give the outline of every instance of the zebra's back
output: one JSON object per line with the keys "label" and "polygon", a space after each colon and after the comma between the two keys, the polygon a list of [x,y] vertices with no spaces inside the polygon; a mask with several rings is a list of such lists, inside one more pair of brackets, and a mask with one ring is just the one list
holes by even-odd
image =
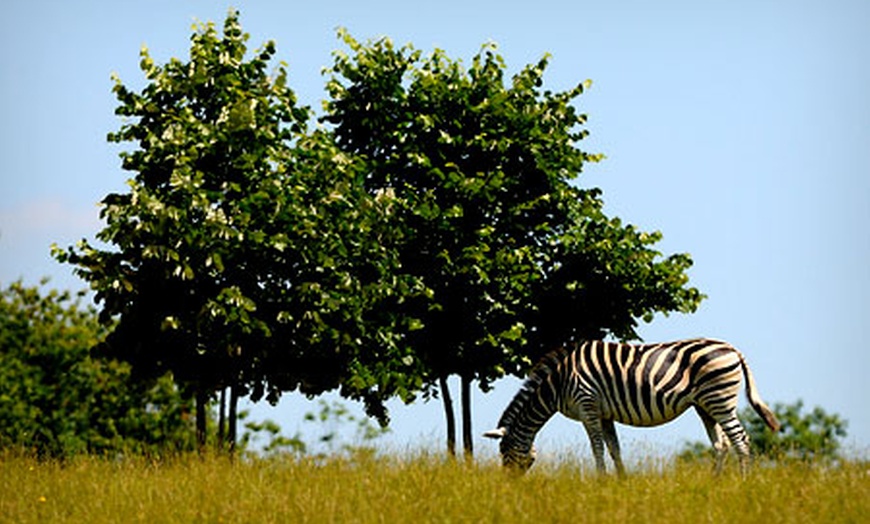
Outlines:
{"label": "zebra's back", "polygon": [[[602,418],[634,426],[655,426],[674,419],[692,405],[714,398],[720,402],[725,398],[729,399],[728,408],[735,408],[741,379],[740,354],[728,343],[711,339],[693,339],[667,343],[637,345],[612,342],[592,341],[579,344],[565,356],[563,372],[569,373],[569,382],[574,382],[566,389],[574,394],[563,397],[567,401],[562,410],[568,416],[582,420],[584,409],[596,409]],[[595,406],[583,406],[594,400]]]}

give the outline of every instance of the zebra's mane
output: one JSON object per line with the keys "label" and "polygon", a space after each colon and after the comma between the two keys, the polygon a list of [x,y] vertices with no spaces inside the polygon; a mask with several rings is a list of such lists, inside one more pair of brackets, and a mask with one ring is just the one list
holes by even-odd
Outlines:
{"label": "zebra's mane", "polygon": [[561,347],[548,353],[533,367],[521,388],[508,405],[499,420],[497,427],[509,429],[517,416],[520,413],[524,410],[527,403],[535,394],[543,381],[553,372],[553,368],[557,367],[558,363],[564,360],[571,351],[565,347]]}

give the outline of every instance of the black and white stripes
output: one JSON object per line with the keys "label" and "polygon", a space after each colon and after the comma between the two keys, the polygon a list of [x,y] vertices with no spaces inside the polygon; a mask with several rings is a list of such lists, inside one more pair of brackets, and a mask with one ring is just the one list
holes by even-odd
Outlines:
{"label": "black and white stripes", "polygon": [[748,438],[737,417],[737,399],[742,377],[746,376],[746,390],[750,403],[772,430],[777,431],[780,424],[759,396],[751,373],[742,355],[729,343],[705,338],[660,344],[635,345],[599,341],[585,342],[570,349],[562,348],[550,353],[535,367],[519,392],[505,410],[496,429],[484,434],[489,437],[502,439],[500,448],[504,464],[526,470],[534,462],[533,440],[540,428],[557,412],[583,423],[590,439],[597,468],[604,471],[604,448],[606,444],[619,474],[624,472],[614,422],[635,426],[654,426],[671,421],[691,406],[695,408],[703,422],[717,455],[716,470],[720,470],[730,442],[736,449],[743,470],[749,454]]}

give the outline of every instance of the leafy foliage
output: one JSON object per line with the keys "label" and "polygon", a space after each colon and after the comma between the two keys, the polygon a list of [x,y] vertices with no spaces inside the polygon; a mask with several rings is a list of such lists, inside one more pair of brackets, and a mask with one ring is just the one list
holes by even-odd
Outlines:
{"label": "leafy foliage", "polygon": [[246,35],[242,34],[234,16],[229,16],[221,39],[211,23],[193,34],[189,64],[174,59],[164,66],[157,66],[143,47],[140,66],[150,84],[140,93],[131,92],[116,77],[114,91],[121,105],[115,111],[126,120],[120,131],[108,135],[110,142],[134,142],[139,149],[122,153],[122,167],[137,174],[128,181],[129,193],[108,195],[102,202],[106,226],[97,236],[99,240],[116,247],[116,251],[101,251],[83,240],[76,249],[55,252],[59,260],[80,266],[77,273],[90,283],[103,307],[100,318],[106,323],[119,316],[119,323],[110,336],[108,344],[140,370],[149,368],[157,374],[171,368],[179,379],[213,385],[227,383],[229,374],[240,371],[234,360],[252,360],[247,353],[255,344],[240,344],[269,334],[268,322],[257,312],[258,273],[250,271],[267,248],[278,251],[289,242],[251,223],[256,216],[272,207],[272,198],[282,193],[273,180],[277,160],[284,152],[282,143],[306,116],[305,108],[296,108],[282,67],[272,81],[266,75],[267,62],[274,52],[274,46],[268,43],[253,61],[244,64]]}
{"label": "leafy foliage", "polygon": [[138,148],[122,154],[123,168],[134,173],[128,193],[108,195],[103,201],[104,228],[96,237],[115,248],[103,251],[84,241],[76,248],[54,251],[58,260],[78,265],[77,273],[90,283],[103,307],[101,317],[106,324],[119,320],[107,339],[107,350],[134,364],[135,370],[149,376],[171,370],[177,379],[204,393],[228,386],[241,387],[256,400],[265,395],[274,402],[282,391],[299,389],[311,395],[340,386],[346,396],[364,399],[374,414],[386,417],[379,400],[393,395],[408,396],[416,387],[402,339],[408,318],[381,304],[395,304],[421,290],[419,285],[399,272],[390,248],[397,233],[384,226],[392,204],[388,194],[376,197],[360,190],[365,164],[336,149],[328,133],[307,130],[310,109],[297,105],[283,63],[268,73],[276,45],[268,41],[249,58],[237,11],[230,11],[220,36],[212,24],[202,25],[192,37],[189,62],[173,59],[165,65],[156,65],[144,48],[140,65],[149,83],[140,94],[130,91],[116,78],[117,113],[125,119],[120,131],[109,135],[110,142],[133,142]]}
{"label": "leafy foliage", "polygon": [[369,159],[372,170],[365,182],[369,191],[395,194],[400,211],[395,215],[397,226],[409,232],[402,248],[402,265],[433,289],[431,299],[413,304],[424,323],[414,340],[416,350],[431,371],[430,386],[436,378],[450,374],[477,375],[485,384],[502,374],[494,366],[519,368],[512,355],[525,330],[517,314],[528,300],[529,283],[539,277],[536,247],[542,243],[561,211],[553,193],[566,190],[566,175],[573,176],[590,157],[570,146],[579,135],[569,131],[579,118],[563,96],[536,93],[545,62],[527,68],[506,87],[503,61],[489,46],[474,58],[468,70],[439,50],[426,57],[410,46],[396,49],[388,39],[362,45],[344,32],[340,33],[354,55],[337,54],[328,88],[331,96],[325,120],[333,124],[340,147]]}
{"label": "leafy foliage", "polygon": [[555,232],[545,256],[543,268],[544,278],[536,281],[533,294],[535,307],[528,310],[529,319],[527,323],[535,332],[530,338],[529,351],[537,359],[542,353],[568,341],[599,339],[609,335],[622,340],[639,338],[636,331],[639,319],[651,323],[656,313],[694,312],[704,297],[696,288],[688,286],[688,270],[693,262],[688,254],[676,254],[665,257],[653,247],[663,236],[660,232],[646,233],[631,225],[624,225],[619,218],[609,218],[604,214],[600,190],[575,191],[575,198],[566,203],[570,210],[566,225]]}
{"label": "leafy foliage", "polygon": [[128,192],[105,196],[101,215],[107,224],[96,236],[109,250],[84,240],[75,247],[53,250],[57,260],[75,265],[102,305],[100,320],[110,330],[102,350],[132,364],[136,375],[156,378],[169,370],[182,386],[197,391],[200,407],[218,390],[275,401],[283,391],[299,390],[312,396],[339,387],[343,396],[364,401],[369,413],[387,423],[383,400],[395,396],[410,402],[420,390],[429,395],[450,374],[462,375],[464,412],[468,412],[468,383],[477,379],[483,389],[505,374],[521,375],[543,351],[568,340],[606,334],[631,339],[638,319],[650,320],[656,312],[693,311],[703,296],[687,284],[688,254],[666,257],[651,247],[661,238],[604,215],[600,191],[573,184],[585,165],[603,157],[579,150],[587,119],[574,105],[589,81],[561,93],[542,89],[548,56],[508,78],[505,62],[492,45],[484,46],[467,67],[438,50],[426,56],[409,45],[397,49],[388,39],[363,44],[340,32],[352,54],[338,52],[328,80],[324,127],[310,128],[311,109],[298,104],[283,63],[270,65],[277,51],[271,40],[250,54],[236,11],[230,11],[220,34],[213,24],[200,25],[192,36],[189,60],[156,64],[144,47],[139,62],[148,84],[137,93],[115,78],[114,90],[123,124],[108,140],[133,146],[122,154],[122,168],[133,173]]}
{"label": "leafy foliage", "polygon": [[192,406],[180,394],[167,376],[146,384],[131,381],[129,365],[114,361],[91,358],[88,351],[105,335],[107,329],[98,323],[96,311],[81,306],[81,297],[52,290],[45,292],[36,287],[26,287],[19,280],[0,291],[0,448],[17,448],[46,457],[66,457],[84,452],[96,454],[133,453],[159,454],[169,451],[189,450],[193,448],[189,415]]}
{"label": "leafy foliage", "polygon": [[[467,67],[438,50],[427,56],[409,45],[396,48],[388,38],[362,44],[342,30],[339,34],[352,53],[337,52],[327,85],[330,96],[323,121],[332,124],[339,147],[368,161],[369,170],[364,182],[369,193],[396,195],[395,228],[406,232],[399,250],[403,269],[422,280],[432,293],[403,307],[422,322],[412,341],[415,353],[424,364],[426,394],[452,373],[462,376],[466,451],[470,451],[468,383],[476,378],[484,390],[505,374],[522,375],[541,354],[569,340],[613,334],[621,338],[634,338],[637,319],[651,320],[655,312],[694,311],[703,296],[688,284],[689,255],[665,257],[650,247],[662,237],[659,233],[644,233],[605,216],[599,189],[581,189],[572,183],[587,163],[600,161],[604,156],[585,152],[576,146],[587,135],[586,118],[573,103],[591,84],[587,81],[561,93],[542,89],[548,56],[507,78],[505,62],[492,45],[484,46]],[[448,426],[452,420],[451,407],[446,405]]]}
{"label": "leafy foliage", "polygon": [[746,428],[758,452],[766,456],[795,458],[803,460],[826,459],[838,458],[843,438],[847,436],[847,422],[837,414],[830,414],[818,405],[808,412],[803,412],[804,404],[802,399],[790,404],[777,403],[772,407],[782,426],[780,432],[763,431],[764,423],[756,414],[744,410]]}
{"label": "leafy foliage", "polygon": [[353,54],[337,53],[328,86],[331,97],[324,120],[332,124],[340,147],[369,160],[371,171],[365,181],[368,191],[395,194],[400,210],[394,217],[408,233],[401,250],[404,269],[421,278],[433,292],[430,300],[418,302],[415,312],[424,321],[414,345],[431,372],[430,380],[454,373],[479,379],[484,388],[505,373],[523,374],[540,352],[573,338],[611,333],[621,338],[633,338],[637,318],[650,320],[655,312],[694,311],[703,295],[687,285],[688,254],[664,258],[650,247],[662,237],[657,233],[643,233],[603,214],[600,191],[571,185],[587,163],[600,161],[603,155],[586,153],[575,145],[587,135],[586,118],[573,104],[590,84],[584,81],[568,91],[555,93],[542,88],[548,57],[529,65],[507,80],[505,62],[492,45],[484,46],[467,67],[438,50],[427,56],[409,45],[397,49],[388,38],[362,44],[343,31],[339,33]]}
{"label": "leafy foliage", "polygon": [[[375,440],[389,432],[389,428],[378,426],[368,418],[356,416],[342,401],[327,402],[321,398],[317,404],[317,411],[307,411],[302,419],[304,424],[303,429],[288,437],[282,434],[282,428],[272,420],[246,422],[241,444],[252,456],[269,457],[288,455],[318,459],[335,458],[342,454],[370,454],[375,452],[371,445]],[[266,441],[260,442],[263,437]]]}

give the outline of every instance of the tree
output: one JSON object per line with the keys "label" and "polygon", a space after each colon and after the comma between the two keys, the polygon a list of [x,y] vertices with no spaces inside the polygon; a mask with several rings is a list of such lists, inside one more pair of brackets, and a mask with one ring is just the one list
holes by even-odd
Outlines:
{"label": "tree", "polygon": [[94,308],[82,308],[82,296],[56,290],[42,291],[37,287],[26,287],[18,280],[0,292],[0,437],[0,448],[20,449],[40,456],[61,458],[81,453],[112,455],[119,453],[142,453],[152,455],[193,449],[188,418],[192,405],[180,393],[168,377],[161,377],[147,384],[131,380],[130,365],[91,357],[88,350],[106,335],[107,328],[99,324]]}
{"label": "tree", "polygon": [[[396,233],[383,226],[392,204],[389,194],[374,196],[359,190],[364,165],[336,149],[328,132],[308,131],[309,108],[297,105],[283,63],[268,72],[276,47],[270,40],[249,57],[236,10],[229,12],[220,35],[211,23],[199,26],[191,38],[190,59],[157,65],[143,47],[140,66],[148,82],[142,92],[131,91],[116,78],[114,90],[120,104],[115,112],[125,120],[119,132],[109,134],[109,142],[134,143],[137,149],[121,153],[123,169],[134,173],[127,193],[106,195],[101,214],[107,225],[96,236],[113,249],[97,249],[84,239],[77,247],[54,251],[58,260],[78,266],[76,273],[90,283],[102,308],[100,319],[112,327],[103,349],[132,364],[137,375],[154,376],[170,371],[183,387],[196,392],[198,440],[204,444],[206,407],[216,391],[230,388],[230,414],[241,395],[275,401],[281,392],[298,388],[311,395],[341,386],[344,395],[365,400],[372,413],[385,417],[381,399],[395,394],[406,396],[415,388],[414,363],[402,343],[409,321],[381,303],[398,303],[422,289],[397,271],[391,248]],[[234,435],[234,419],[227,434]]]}
{"label": "tree", "polygon": [[[586,81],[565,92],[542,91],[543,77],[549,58],[527,66],[506,82],[505,63],[492,45],[484,46],[467,67],[438,50],[426,57],[409,45],[397,49],[388,38],[362,44],[343,31],[339,34],[353,54],[337,53],[328,86],[330,96],[324,121],[332,124],[340,148],[368,159],[370,170],[364,182],[370,193],[394,193],[400,210],[392,216],[407,233],[401,248],[402,267],[422,279],[433,295],[406,305],[423,323],[412,342],[427,370],[427,393],[440,386],[448,425],[448,450],[453,448],[453,417],[446,377],[455,373],[461,376],[465,452],[471,454],[470,383],[476,379],[484,390],[506,373],[522,375],[543,348],[591,333],[632,334],[636,317],[649,318],[655,311],[693,311],[702,296],[695,289],[686,289],[685,269],[692,263],[686,254],[661,260],[659,253],[649,248],[660,236],[642,233],[602,214],[600,192],[570,185],[586,164],[603,158],[575,147],[588,133],[583,127],[587,119],[571,104],[590,85]],[[548,300],[560,301],[575,311],[603,310],[603,314],[576,320],[548,308]]]}
{"label": "tree", "polygon": [[[818,405],[806,414],[803,410],[804,404],[802,399],[790,404],[775,403],[772,408],[781,425],[781,430],[776,433],[765,431],[766,426],[763,420],[750,408],[744,408],[739,415],[749,437],[754,454],[774,460],[793,459],[808,461],[838,459],[842,441],[847,435],[847,422],[837,414],[830,414]],[[684,460],[694,460],[709,453],[709,446],[699,442],[686,443],[679,457]]]}

